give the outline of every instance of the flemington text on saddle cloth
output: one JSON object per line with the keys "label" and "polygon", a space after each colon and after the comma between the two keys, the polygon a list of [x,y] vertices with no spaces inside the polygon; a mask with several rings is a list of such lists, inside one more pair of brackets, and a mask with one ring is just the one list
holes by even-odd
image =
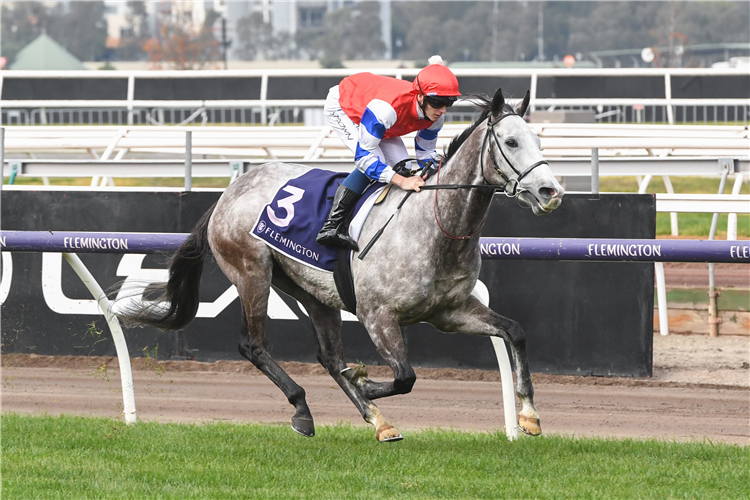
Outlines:
{"label": "flemington text on saddle cloth", "polygon": [[[279,252],[294,260],[323,271],[333,272],[337,258],[338,248],[320,245],[314,240],[328,215],[337,188],[347,174],[318,169],[312,169],[295,178],[291,179],[277,191],[272,200],[260,213],[251,234]],[[385,185],[380,183],[375,183],[366,190],[355,208],[355,216],[350,227],[350,234],[356,241],[367,214]]]}

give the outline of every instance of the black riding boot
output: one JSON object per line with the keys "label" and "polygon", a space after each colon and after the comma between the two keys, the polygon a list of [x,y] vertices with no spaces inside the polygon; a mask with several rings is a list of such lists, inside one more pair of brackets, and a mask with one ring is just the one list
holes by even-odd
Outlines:
{"label": "black riding boot", "polygon": [[361,195],[350,189],[342,184],[338,187],[333,200],[333,205],[326,221],[316,238],[316,242],[322,245],[331,246],[339,246],[355,250],[359,250],[357,243],[349,235],[348,231],[352,212]]}

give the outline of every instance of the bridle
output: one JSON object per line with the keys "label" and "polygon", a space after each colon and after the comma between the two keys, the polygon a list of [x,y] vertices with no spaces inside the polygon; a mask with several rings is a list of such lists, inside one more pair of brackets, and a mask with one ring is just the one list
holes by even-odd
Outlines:
{"label": "bridle", "polygon": [[[516,197],[526,190],[523,189],[519,190],[519,185],[522,179],[524,178],[536,168],[543,164],[548,164],[547,160],[541,160],[521,171],[514,166],[503,150],[497,136],[494,132],[494,126],[504,119],[510,116],[520,116],[516,113],[512,112],[501,115],[498,119],[492,122],[491,114],[488,118],[487,123],[487,131],[483,140],[480,158],[483,178],[488,185],[501,188],[502,192],[509,197]],[[502,177],[505,182],[504,186],[491,185],[484,174],[484,151],[486,143],[490,143],[487,149],[495,171]],[[491,144],[489,140],[490,135],[493,139],[504,160],[516,174],[516,178],[510,179],[499,167]],[[509,186],[513,188],[509,192]]]}
{"label": "bridle", "polygon": [[[439,178],[440,168],[442,164],[442,159],[438,169],[437,185],[431,186],[422,186],[422,189],[435,189],[434,215],[438,226],[449,239],[458,240],[468,240],[482,228],[486,219],[479,225],[477,229],[467,236],[455,236],[444,229],[440,223],[437,212],[438,189],[445,188],[451,189],[464,188],[472,189],[481,188],[490,188],[502,192],[507,196],[513,198],[528,190],[519,189],[520,181],[540,165],[549,163],[545,160],[538,161],[521,172],[514,166],[503,150],[493,127],[506,117],[513,116],[521,116],[512,112],[501,115],[494,123],[491,115],[487,117],[487,131],[483,140],[480,156],[480,168],[486,184],[482,185],[439,185]],[[494,169],[505,181],[504,185],[491,184],[487,179],[484,173],[484,152],[486,144]],[[516,174],[516,178],[509,178],[499,167],[489,137],[492,136],[497,147],[505,161]]]}
{"label": "bridle", "polygon": [[[519,189],[519,182],[540,165],[549,163],[545,160],[541,160],[521,171],[515,167],[503,150],[494,131],[494,126],[508,116],[521,116],[513,111],[502,115],[493,122],[491,113],[487,120],[487,131],[483,140],[480,156],[480,167],[485,184],[439,184],[440,178],[440,171],[443,163],[442,158],[438,166],[436,184],[421,186],[420,190],[435,190],[434,215],[438,226],[448,239],[457,240],[468,240],[478,232],[484,225],[486,218],[471,234],[464,236],[455,236],[442,227],[438,217],[438,189],[478,189],[487,188],[502,192],[507,196],[513,198],[528,190]],[[484,173],[484,148],[489,142],[488,151],[494,169],[505,181],[504,185],[493,184],[488,181]],[[362,260],[366,255],[395,215],[414,191],[408,191],[393,214],[359,254],[358,258]],[[504,160],[516,174],[516,178],[509,178],[499,167],[489,139],[491,135],[494,139],[495,143]],[[398,163],[394,167],[404,164],[414,158],[407,158]],[[513,187],[510,191],[508,186]]]}

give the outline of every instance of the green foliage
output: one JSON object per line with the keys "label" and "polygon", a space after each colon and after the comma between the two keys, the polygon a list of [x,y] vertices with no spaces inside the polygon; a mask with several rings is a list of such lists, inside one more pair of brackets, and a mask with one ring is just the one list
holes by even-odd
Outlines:
{"label": "green foliage", "polygon": [[[394,58],[420,60],[439,52],[447,61],[498,61],[531,60],[538,57],[538,27],[541,13],[544,28],[543,49],[546,60],[561,59],[567,54],[620,49],[638,49],[652,46],[687,45],[728,42],[746,42],[750,37],[750,10],[744,2],[578,2],[566,1],[526,2],[504,1],[497,2],[475,1],[411,2],[393,2],[392,31]],[[713,61],[686,58],[680,60],[681,66],[699,66]],[[677,61],[662,59],[658,64],[675,66]],[[628,57],[620,61],[627,66],[633,65]],[[718,60],[724,60],[724,54],[717,54]]]}
{"label": "green foliage", "polygon": [[103,1],[73,1],[68,4],[67,12],[49,28],[48,34],[60,43],[81,61],[94,61],[101,60],[106,50],[107,28],[107,23],[104,18],[105,8]]}
{"label": "green foliage", "polygon": [[311,57],[323,60],[360,59],[374,59],[383,58],[386,46],[380,38],[381,24],[379,14],[380,6],[377,2],[365,1],[338,9],[328,11],[323,18],[322,25],[299,30],[294,37],[299,48]]}
{"label": "green foliage", "polygon": [[261,59],[265,60],[288,59],[296,59],[299,55],[293,37],[290,33],[283,31],[275,32],[271,21],[265,23],[263,13],[259,12],[254,12],[237,20],[236,27],[236,42],[238,49],[236,53],[240,59],[247,60]]}
{"label": "green foliage", "polygon": [[[544,55],[547,60],[561,59],[567,54],[619,49],[640,49],[647,46],[687,45],[746,41],[750,35],[748,31],[750,11],[740,2],[570,2],[454,1],[398,1],[391,4],[391,43],[394,59],[425,61],[431,55],[439,53],[448,61],[529,61],[538,57],[538,31],[541,13],[544,29]],[[375,2],[359,2],[326,11],[320,25],[300,25],[294,37],[274,35],[270,23],[263,24],[259,13],[245,17],[238,25],[238,38],[243,50],[243,57],[251,59],[262,53],[265,59],[301,57],[344,59],[372,59],[384,56],[385,47],[380,40],[379,5]],[[702,55],[700,60],[686,55],[679,62],[657,52],[660,65],[701,66],[724,58],[724,54]],[[632,66],[632,60],[626,57],[620,62]]]}
{"label": "green foliage", "polygon": [[3,2],[1,6],[2,27],[1,31],[2,39],[2,55],[8,57],[8,66],[13,62],[17,53],[43,33],[48,23],[52,22],[47,8],[39,2],[22,2],[12,7]]}
{"label": "green foliage", "polygon": [[407,433],[405,442],[377,444],[371,428],[343,425],[319,427],[317,436],[309,439],[296,435],[288,426],[222,423],[198,425],[142,423],[132,426],[102,418],[2,415],[2,488],[4,498],[137,498],[285,498],[367,499],[396,498],[746,498],[750,492],[747,448],[716,443],[591,439],[551,436],[508,442],[503,432],[476,433],[435,430]]}
{"label": "green foliage", "polygon": [[343,63],[340,59],[336,58],[323,58],[319,61],[321,68],[330,69],[344,68],[345,67]]}
{"label": "green foliage", "polygon": [[106,50],[107,24],[104,18],[105,8],[103,1],[73,1],[64,3],[38,2],[2,2],[2,53],[12,63],[17,53],[44,32],[82,61],[101,60]]}
{"label": "green foliage", "polygon": [[144,60],[147,58],[147,53],[143,50],[143,46],[151,36],[149,24],[149,17],[144,0],[128,0],[127,4],[128,8],[126,16],[126,25],[116,52],[118,59],[127,61]]}

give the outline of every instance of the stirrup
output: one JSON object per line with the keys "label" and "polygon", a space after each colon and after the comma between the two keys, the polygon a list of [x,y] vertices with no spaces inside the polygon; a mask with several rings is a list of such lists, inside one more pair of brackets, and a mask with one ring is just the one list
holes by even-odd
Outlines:
{"label": "stirrup", "polygon": [[340,232],[339,229],[330,231],[325,234],[319,234],[316,240],[317,243],[325,246],[334,246],[347,248],[355,251],[359,251],[358,243],[346,234]]}

